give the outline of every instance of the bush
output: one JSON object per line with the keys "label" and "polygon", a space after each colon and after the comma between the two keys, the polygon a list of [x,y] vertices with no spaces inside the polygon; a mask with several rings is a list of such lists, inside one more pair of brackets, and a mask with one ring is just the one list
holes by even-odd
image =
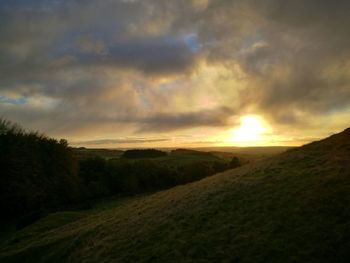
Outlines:
{"label": "bush", "polygon": [[230,162],[229,165],[229,166],[231,169],[236,168],[241,166],[241,164],[238,158],[237,157],[233,157]]}

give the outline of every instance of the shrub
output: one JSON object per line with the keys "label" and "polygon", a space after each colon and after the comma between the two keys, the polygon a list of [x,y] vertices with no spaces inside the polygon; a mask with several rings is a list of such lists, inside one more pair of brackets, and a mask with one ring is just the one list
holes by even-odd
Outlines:
{"label": "shrub", "polygon": [[229,165],[229,166],[231,169],[236,168],[241,166],[241,164],[238,158],[237,157],[233,157],[230,162]]}

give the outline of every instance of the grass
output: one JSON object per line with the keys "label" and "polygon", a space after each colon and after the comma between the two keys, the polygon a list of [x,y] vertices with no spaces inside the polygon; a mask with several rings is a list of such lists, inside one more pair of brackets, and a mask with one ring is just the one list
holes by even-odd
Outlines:
{"label": "grass", "polygon": [[349,262],[350,258],[350,134],[346,133],[323,141],[290,151],[270,159],[212,176],[197,182],[148,195],[96,204],[94,208],[88,211],[55,213],[20,231],[14,233],[0,244],[0,262],[7,262]]}

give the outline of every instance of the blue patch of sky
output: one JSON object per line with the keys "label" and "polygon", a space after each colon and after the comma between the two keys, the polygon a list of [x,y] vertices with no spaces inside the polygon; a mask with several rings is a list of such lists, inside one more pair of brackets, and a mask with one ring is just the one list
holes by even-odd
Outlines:
{"label": "blue patch of sky", "polygon": [[190,33],[184,37],[184,41],[187,46],[194,52],[198,52],[200,48],[200,46],[198,42],[198,37],[197,33]]}
{"label": "blue patch of sky", "polygon": [[12,98],[5,96],[0,96],[0,103],[3,104],[19,105],[23,105],[28,103],[28,99],[24,97],[16,98]]}

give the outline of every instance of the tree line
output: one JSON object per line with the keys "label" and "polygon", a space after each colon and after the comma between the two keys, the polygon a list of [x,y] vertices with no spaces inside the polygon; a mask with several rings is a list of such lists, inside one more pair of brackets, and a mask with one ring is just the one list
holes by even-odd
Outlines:
{"label": "tree line", "polygon": [[228,169],[229,165],[226,163],[215,161],[199,161],[181,165],[171,166],[152,159],[131,160],[121,159],[115,159],[107,160],[100,157],[95,157],[82,160],[79,163],[79,174],[88,190],[89,198],[98,198],[111,195],[122,195],[135,194],[154,191],[169,188],[181,184],[185,184]]}
{"label": "tree line", "polygon": [[157,150],[130,150],[125,152],[122,158],[108,160],[98,156],[85,158],[78,160],[75,155],[73,149],[69,147],[67,141],[53,139],[37,132],[27,132],[19,126],[0,118],[0,165],[1,169],[0,182],[0,208],[2,212],[1,223],[12,222],[16,221],[19,227],[25,226],[48,212],[71,208],[88,207],[88,200],[111,196],[129,195],[155,191],[194,181],[202,178],[240,165],[237,158],[227,162],[212,160],[197,161],[175,165],[169,165],[165,162],[160,162],[155,158],[164,157],[168,154]]}
{"label": "tree line", "polygon": [[27,215],[31,218],[31,213],[43,213],[40,211],[47,210],[53,211],[69,205],[76,204],[85,199],[83,186],[78,175],[78,164],[74,157],[74,153],[68,146],[67,141],[63,140],[59,141],[45,136],[36,132],[27,132],[17,125],[5,120],[0,119],[0,165],[1,169],[0,192],[0,208],[2,212],[1,221],[4,222],[15,219],[21,219],[22,216]]}

